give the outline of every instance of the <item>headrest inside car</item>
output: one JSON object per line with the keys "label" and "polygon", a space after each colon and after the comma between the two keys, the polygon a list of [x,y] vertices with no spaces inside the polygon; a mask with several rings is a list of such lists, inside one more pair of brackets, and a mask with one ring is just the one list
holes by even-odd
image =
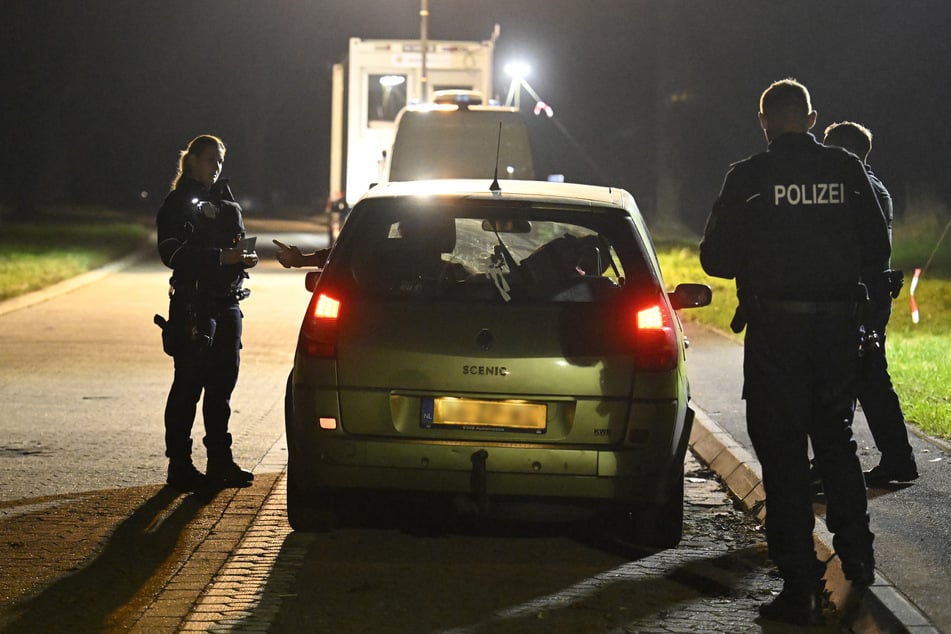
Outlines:
{"label": "headrest inside car", "polygon": [[399,221],[399,232],[401,240],[406,240],[407,245],[417,249],[441,253],[450,253],[454,250],[456,241],[455,220],[452,216],[433,214],[415,216],[408,216]]}

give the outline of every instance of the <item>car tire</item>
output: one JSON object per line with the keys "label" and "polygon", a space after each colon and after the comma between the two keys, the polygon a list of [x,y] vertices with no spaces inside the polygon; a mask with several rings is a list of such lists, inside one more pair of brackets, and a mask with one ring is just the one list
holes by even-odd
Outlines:
{"label": "car tire", "polygon": [[[331,532],[339,526],[339,518],[335,506],[325,498],[329,495],[308,495],[297,485],[292,476],[289,467],[287,485],[287,511],[288,521],[292,529],[299,532]],[[318,500],[325,497],[324,501]]]}
{"label": "car tire", "polygon": [[632,536],[635,542],[650,548],[663,549],[676,547],[682,539],[684,512],[684,496],[685,459],[695,414],[689,406],[686,411],[683,430],[676,454],[679,458],[679,467],[673,475],[669,484],[665,503],[649,504],[634,510]]}
{"label": "car tire", "polygon": [[636,546],[656,550],[661,550],[676,547],[682,539],[684,510],[684,472],[682,464],[677,476],[671,481],[666,502],[662,503],[622,507],[614,510],[614,521],[609,523],[617,537]]}
{"label": "car tire", "polygon": [[288,458],[286,481],[286,506],[288,521],[293,530],[303,532],[329,532],[338,526],[339,520],[329,491],[310,491],[302,484],[301,471],[304,467],[296,445],[292,430],[293,424],[293,370],[288,377],[286,388],[284,405],[285,413],[285,429],[287,438]]}
{"label": "car tire", "polygon": [[681,540],[683,531],[684,505],[684,471],[682,462],[678,473],[672,480],[668,493],[667,501],[660,504],[650,504],[641,508],[634,518],[633,535],[635,542],[651,548],[664,549],[676,547]]}

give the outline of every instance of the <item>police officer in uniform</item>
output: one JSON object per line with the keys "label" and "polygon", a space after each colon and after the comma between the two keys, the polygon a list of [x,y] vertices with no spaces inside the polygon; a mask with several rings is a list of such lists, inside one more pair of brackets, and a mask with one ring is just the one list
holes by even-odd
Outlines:
{"label": "police officer in uniform", "polygon": [[742,319],[746,324],[743,391],[750,437],[762,467],[766,499],[766,534],[770,555],[785,582],[779,597],[759,609],[763,618],[806,625],[822,624],[823,563],[817,558],[813,543],[814,518],[808,449],[810,440],[822,475],[827,502],[827,521],[844,574],[856,587],[865,587],[874,580],[873,536],[869,528],[865,482],[850,429],[860,360],[861,314],[866,292],[860,284],[863,274],[884,270],[891,253],[886,224],[861,161],[844,150],[820,145],[809,131],[817,119],[806,87],[791,78],[773,83],[761,96],[759,120],[768,141],[768,150],[731,166],[707,222],[699,250],[702,267],[712,276],[736,280]]}
{"label": "police officer in uniform", "polygon": [[[226,182],[218,180],[225,155],[225,146],[219,138],[204,134],[194,139],[180,155],[179,170],[170,192],[157,215],[158,250],[164,264],[173,270],[171,281],[169,318],[166,322],[157,316],[156,320],[162,326],[165,351],[174,357],[174,377],[165,408],[165,433],[166,455],[169,459],[167,483],[180,491],[195,491],[205,487],[249,486],[254,476],[234,463],[231,450],[232,438],[229,432],[230,398],[238,377],[243,316],[237,303],[250,292],[241,287],[249,269],[259,261],[255,252],[242,249],[238,242],[246,237],[240,209]],[[208,458],[206,474],[202,475],[193,465],[191,432],[201,394],[205,435],[203,439]]]}
{"label": "police officer in uniform", "polygon": [[[892,300],[899,295],[902,284],[901,271],[888,270],[864,279],[869,293],[869,303],[865,312],[864,325],[866,333],[876,333],[878,346],[867,346],[863,358],[863,372],[858,397],[876,445],[881,454],[880,463],[865,474],[866,483],[871,487],[895,481],[908,482],[919,477],[900,402],[889,375],[885,350],[886,330],[892,308]],[[872,144],[872,134],[866,127],[854,122],[847,121],[830,125],[825,130],[824,144],[841,147],[856,155],[862,160],[887,222],[890,236],[894,214],[892,199],[886,187],[873,173],[868,163],[868,157]]]}

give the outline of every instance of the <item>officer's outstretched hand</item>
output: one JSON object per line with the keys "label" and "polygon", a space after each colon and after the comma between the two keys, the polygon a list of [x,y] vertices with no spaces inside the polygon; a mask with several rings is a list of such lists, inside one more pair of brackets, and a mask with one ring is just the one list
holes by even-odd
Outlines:
{"label": "officer's outstretched hand", "polygon": [[220,263],[223,265],[240,265],[246,268],[253,268],[258,262],[258,257],[256,251],[247,251],[237,248],[226,248],[221,250]]}

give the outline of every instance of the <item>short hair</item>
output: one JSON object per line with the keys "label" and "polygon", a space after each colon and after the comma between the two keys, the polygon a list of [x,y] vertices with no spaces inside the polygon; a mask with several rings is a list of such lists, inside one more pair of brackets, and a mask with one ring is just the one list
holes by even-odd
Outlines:
{"label": "short hair", "polygon": [[772,83],[762,94],[760,100],[760,112],[768,118],[792,115],[808,117],[812,110],[810,96],[807,88],[802,84],[793,78],[788,78]]}
{"label": "short hair", "polygon": [[872,134],[870,130],[861,124],[849,121],[845,121],[831,124],[825,129],[824,144],[843,148],[853,153],[864,161],[870,152],[872,144]]}

